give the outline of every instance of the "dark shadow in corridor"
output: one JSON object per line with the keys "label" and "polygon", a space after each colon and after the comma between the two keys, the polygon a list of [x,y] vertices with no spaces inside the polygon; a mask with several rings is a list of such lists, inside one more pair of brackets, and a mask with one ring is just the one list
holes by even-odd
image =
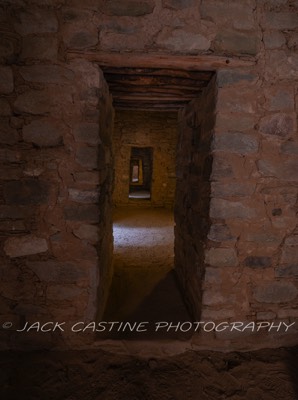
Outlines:
{"label": "dark shadow in corridor", "polygon": [[[187,311],[180,293],[177,286],[175,276],[173,270],[166,273],[156,284],[151,292],[139,302],[140,297],[138,293],[138,288],[142,288],[151,279],[151,272],[147,270],[131,271],[127,272],[122,270],[115,273],[107,309],[103,319],[105,321],[121,321],[133,323],[147,322],[144,326],[145,330],[142,332],[131,331],[127,328],[124,332],[117,332],[116,329],[109,333],[100,334],[99,338],[140,340],[144,339],[157,340],[169,339],[176,340],[186,340],[190,338],[192,334],[191,327],[191,318]],[[181,324],[186,321],[190,324],[184,324],[180,330]]]}
{"label": "dark shadow in corridor", "polygon": [[[118,321],[134,323],[139,322],[146,322],[146,328],[145,332],[116,331],[108,332],[108,337],[118,339],[164,339],[175,338],[184,339],[189,337],[190,333],[184,334],[172,328],[167,332],[165,328],[155,332],[155,323],[162,321],[175,324],[191,320],[185,306],[177,285],[173,268],[174,260],[174,224],[172,211],[164,208],[137,208],[120,208],[115,210],[114,221],[114,275],[105,312],[102,321]],[[107,332],[100,334],[100,338],[107,336]]]}

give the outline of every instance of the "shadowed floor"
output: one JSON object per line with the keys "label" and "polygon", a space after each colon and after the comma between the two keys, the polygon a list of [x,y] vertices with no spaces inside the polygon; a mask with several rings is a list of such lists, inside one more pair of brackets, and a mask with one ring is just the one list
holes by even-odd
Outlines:
{"label": "shadowed floor", "polygon": [[127,356],[116,355],[96,350],[84,351],[17,353],[0,353],[0,398],[12,400],[174,400],[219,400],[223,399],[236,400],[298,400],[297,380],[298,360],[298,348],[287,349],[265,350],[254,352],[224,354],[210,351],[190,352],[169,358],[143,360]]}
{"label": "shadowed floor", "polygon": [[[169,210],[161,208],[140,208],[117,208],[114,217],[114,276],[106,310],[103,320],[108,321],[144,321],[149,322],[147,333],[137,334],[126,332],[117,335],[117,338],[138,339],[148,338],[153,339],[161,337],[154,331],[154,323],[160,321],[169,321],[174,323],[191,320],[179,292],[173,269],[174,253],[174,230],[173,213]],[[189,335],[170,332],[165,335],[163,332],[163,338],[187,339]]]}

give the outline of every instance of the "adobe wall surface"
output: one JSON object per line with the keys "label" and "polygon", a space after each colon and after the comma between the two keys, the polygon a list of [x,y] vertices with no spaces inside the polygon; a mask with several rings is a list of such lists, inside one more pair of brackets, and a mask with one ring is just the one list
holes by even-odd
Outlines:
{"label": "adobe wall surface", "polygon": [[[213,159],[211,175],[210,226],[204,257],[205,276],[202,281],[202,319],[234,319],[295,321],[298,317],[297,290],[298,263],[297,214],[298,144],[297,132],[298,60],[297,48],[298,34],[297,1],[287,0],[232,1],[212,0],[125,0],[119,1],[79,0],[2,0],[0,7],[0,22],[1,26],[0,55],[3,65],[0,69],[1,161],[0,247],[1,261],[1,314],[3,319],[18,324],[25,320],[77,318],[95,319],[96,309],[103,307],[110,276],[109,266],[112,248],[110,212],[112,184],[112,162],[111,140],[112,114],[111,101],[101,73],[96,65],[78,58],[68,62],[67,52],[90,50],[126,52],[150,52],[181,55],[221,55],[256,60],[255,67],[219,70],[217,74],[217,99],[213,141],[210,146]],[[225,337],[216,333],[213,347],[246,348],[250,346],[275,346],[297,342],[295,329],[291,334],[243,343],[242,337]],[[12,333],[2,333],[12,347],[17,346]]]}
{"label": "adobe wall surface", "polygon": [[[174,204],[176,176],[175,170],[176,162],[177,128],[177,118],[176,113],[123,111],[117,111],[115,121],[113,141],[114,145],[115,163],[115,179],[113,199],[116,206],[121,206],[131,204],[149,204],[153,206],[160,206],[172,208]],[[131,147],[151,147],[153,151],[153,163],[151,193],[151,197],[150,201],[141,201],[129,200],[130,161],[131,151]]]}

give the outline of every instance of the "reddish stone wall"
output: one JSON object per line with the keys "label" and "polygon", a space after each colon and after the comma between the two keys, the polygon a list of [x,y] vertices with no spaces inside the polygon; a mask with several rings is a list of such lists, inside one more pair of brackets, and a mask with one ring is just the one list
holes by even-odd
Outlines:
{"label": "reddish stone wall", "polygon": [[[115,170],[114,201],[115,205],[126,205],[131,204],[173,207],[175,191],[176,176],[175,172],[177,133],[177,118],[176,113],[128,111],[117,111],[115,121],[114,138]],[[143,201],[129,200],[128,196],[129,192],[129,175],[131,147],[152,147],[153,151],[153,169],[152,176],[151,197],[151,201]]]}
{"label": "reddish stone wall", "polygon": [[210,147],[214,131],[215,117],[215,107],[217,95],[215,78],[213,78],[207,87],[203,91],[200,99],[193,101],[179,113],[179,132],[176,167],[177,171],[177,182],[174,214],[175,218],[175,267],[184,295],[195,320],[200,320],[202,297],[202,284],[204,277],[204,256],[209,226],[210,176],[212,160]]}
{"label": "reddish stone wall", "polygon": [[[108,288],[111,247],[110,197],[112,184],[112,155],[110,143],[112,111],[107,88],[97,67],[91,63],[77,59],[67,62],[67,51],[85,51],[160,52],[166,54],[186,55],[209,54],[253,59],[257,63],[251,68],[219,70],[217,74],[218,93],[212,150],[210,221],[205,253],[196,232],[188,233],[195,244],[195,260],[205,260],[205,268],[198,268],[200,283],[201,271],[205,270],[201,290],[188,292],[193,305],[203,301],[202,318],[254,320],[277,318],[286,322],[297,320],[297,184],[297,116],[298,74],[297,37],[298,33],[297,2],[290,0],[247,0],[243,2],[216,0],[144,0],[140,1],[56,0],[37,1],[5,0],[1,2],[0,76],[1,149],[0,154],[1,201],[0,208],[1,258],[1,316],[17,324],[26,319],[94,318],[96,309],[101,310]],[[241,335],[232,338],[214,334],[216,340],[211,344],[200,337],[196,345],[217,347],[274,346],[296,342],[297,333],[281,336],[262,339],[254,337],[244,345]],[[193,205],[197,200],[198,217],[206,202],[193,198]],[[186,271],[180,274],[182,280],[187,281]],[[9,345],[16,346],[12,336]],[[192,267],[190,277],[196,273]]]}
{"label": "reddish stone wall", "polygon": [[[96,314],[102,312],[111,279],[112,229],[110,212],[112,185],[112,164],[111,140],[113,123],[113,111],[107,86],[97,65],[79,60],[67,64],[61,60],[58,50],[58,20],[53,12],[46,10],[31,15],[29,11],[20,11],[21,25],[17,17],[12,16],[17,32],[23,35],[23,40],[8,31],[2,42],[7,52],[11,50],[12,54],[4,54],[7,65],[0,68],[1,117],[1,202],[0,206],[1,258],[1,319],[14,322],[16,327],[26,322],[49,320],[60,321],[94,320]],[[31,345],[50,340],[46,335],[36,335],[32,340]],[[12,336],[11,345],[18,346]]]}

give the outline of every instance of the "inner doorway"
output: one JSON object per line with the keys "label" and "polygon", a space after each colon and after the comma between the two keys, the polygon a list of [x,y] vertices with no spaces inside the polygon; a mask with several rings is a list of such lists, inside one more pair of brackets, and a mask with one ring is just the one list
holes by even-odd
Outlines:
{"label": "inner doorway", "polygon": [[130,168],[129,199],[138,199],[149,200],[151,197],[152,166],[153,162],[153,149],[150,147],[131,147]]}

